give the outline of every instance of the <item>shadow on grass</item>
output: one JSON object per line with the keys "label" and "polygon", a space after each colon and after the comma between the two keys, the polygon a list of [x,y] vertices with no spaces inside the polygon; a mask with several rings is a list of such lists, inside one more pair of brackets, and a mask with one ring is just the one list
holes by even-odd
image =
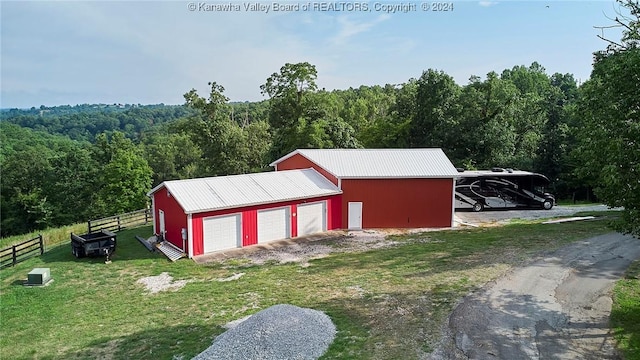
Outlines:
{"label": "shadow on grass", "polygon": [[223,332],[224,328],[199,325],[183,325],[148,329],[125,336],[115,337],[109,337],[109,329],[105,328],[104,337],[91,343],[82,350],[72,351],[57,355],[38,356],[37,358],[50,360],[57,359],[137,359],[141,360],[180,359],[190,359],[210,346],[215,337]]}

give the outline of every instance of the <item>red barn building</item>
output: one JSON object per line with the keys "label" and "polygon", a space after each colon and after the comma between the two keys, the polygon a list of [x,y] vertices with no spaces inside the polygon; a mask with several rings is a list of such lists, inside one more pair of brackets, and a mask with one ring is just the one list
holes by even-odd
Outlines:
{"label": "red barn building", "polygon": [[335,229],[342,229],[342,191],[333,183],[313,169],[294,170],[183,180],[166,181],[157,186],[148,193],[152,200],[155,234],[164,234],[165,239],[182,249],[191,257],[215,251],[240,247]]}
{"label": "red barn building", "polygon": [[441,149],[422,149],[299,149],[273,162],[276,172],[312,168],[323,175],[342,191],[341,220],[341,227],[351,229],[374,228],[400,228],[449,227],[453,226],[454,212],[454,196],[455,178],[459,173]]}

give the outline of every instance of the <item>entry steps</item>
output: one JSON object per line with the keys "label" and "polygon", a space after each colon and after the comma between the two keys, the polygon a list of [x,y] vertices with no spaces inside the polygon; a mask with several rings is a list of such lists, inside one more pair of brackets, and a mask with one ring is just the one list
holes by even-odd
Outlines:
{"label": "entry steps", "polygon": [[186,256],[183,250],[177,247],[168,241],[162,241],[155,244],[156,248],[166,256],[169,260],[174,261]]}

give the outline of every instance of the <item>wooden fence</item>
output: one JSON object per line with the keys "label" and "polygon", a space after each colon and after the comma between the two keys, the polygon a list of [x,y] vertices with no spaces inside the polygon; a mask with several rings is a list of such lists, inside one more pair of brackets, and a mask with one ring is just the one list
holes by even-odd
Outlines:
{"label": "wooden fence", "polygon": [[0,250],[0,269],[11,266],[15,266],[16,264],[34,256],[38,256],[44,254],[44,244],[42,234],[41,234],[34,238],[11,246]]}
{"label": "wooden fence", "polygon": [[[88,220],[88,232],[90,233],[99,231],[103,229],[116,232],[129,227],[147,224],[153,219],[150,209],[142,209],[136,211],[95,220]],[[27,259],[32,257],[41,255],[45,252],[43,235],[39,234],[37,237],[25,241],[5,248],[0,250],[0,269],[14,265]]]}
{"label": "wooden fence", "polygon": [[103,229],[116,232],[128,227],[146,224],[152,220],[151,210],[147,208],[123,214],[117,215],[95,220],[88,220],[88,232],[90,233],[99,231]]}

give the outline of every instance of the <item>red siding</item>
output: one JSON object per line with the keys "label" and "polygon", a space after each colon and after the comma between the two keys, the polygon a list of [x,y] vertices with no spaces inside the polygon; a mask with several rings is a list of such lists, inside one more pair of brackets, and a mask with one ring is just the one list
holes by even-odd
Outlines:
{"label": "red siding", "polygon": [[331,198],[327,202],[327,212],[328,224],[332,224],[334,227],[328,227],[327,230],[338,229],[342,229],[347,227],[347,223],[342,221],[342,215],[343,211],[342,208],[343,196],[336,196]]}
{"label": "red siding", "polygon": [[321,167],[298,153],[276,164],[277,166],[277,171],[313,168],[337,186],[338,182],[337,178],[332,175]]}
{"label": "red siding", "polygon": [[341,209],[340,208],[342,204],[341,195],[334,195],[310,199],[282,202],[239,208],[193,214],[192,215],[193,242],[194,256],[203,254],[203,250],[204,246],[203,241],[202,222],[203,218],[228,214],[238,213],[242,213],[242,246],[247,246],[257,244],[257,211],[265,209],[287,206],[291,206],[291,222],[292,236],[297,236],[297,224],[294,214],[296,214],[297,204],[327,200],[328,217],[327,218],[327,230],[342,229]]}
{"label": "red siding", "polygon": [[[153,194],[154,208],[154,219],[157,231],[160,231],[159,216],[159,210],[164,211],[166,232],[165,238],[172,243],[182,249],[183,245],[181,230],[183,228],[187,229],[187,216],[182,209],[173,196],[167,196],[167,189],[163,187]],[[188,245],[185,241],[185,252],[188,252]]]}
{"label": "red siding", "polygon": [[362,228],[409,228],[432,227],[450,227],[452,219],[452,201],[453,179],[343,179],[341,184],[343,192],[342,217],[342,222],[346,228],[348,221],[348,202],[362,202]]}

